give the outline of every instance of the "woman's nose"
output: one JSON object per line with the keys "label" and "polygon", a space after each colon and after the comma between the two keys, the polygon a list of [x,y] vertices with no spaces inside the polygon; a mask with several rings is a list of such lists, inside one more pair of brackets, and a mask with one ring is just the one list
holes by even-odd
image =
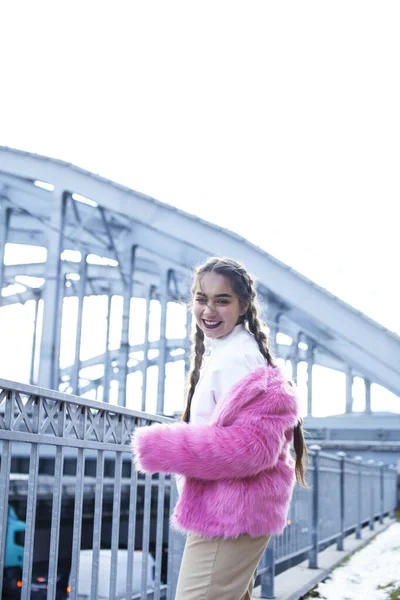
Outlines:
{"label": "woman's nose", "polygon": [[215,307],[211,304],[206,304],[205,308],[204,309],[204,313],[207,315],[215,315]]}

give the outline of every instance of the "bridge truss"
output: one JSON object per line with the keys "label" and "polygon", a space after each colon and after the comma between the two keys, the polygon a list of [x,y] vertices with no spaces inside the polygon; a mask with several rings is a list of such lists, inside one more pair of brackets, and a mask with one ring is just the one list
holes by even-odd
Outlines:
{"label": "bridge truss", "polygon": [[[225,255],[241,260],[258,279],[258,291],[276,355],[291,362],[293,377],[296,381],[298,363],[307,362],[308,376],[307,413],[312,414],[312,365],[320,365],[346,372],[346,413],[352,413],[352,386],[355,375],[364,379],[366,392],[366,413],[371,411],[370,386],[374,381],[400,396],[400,338],[238,235],[67,163],[6,148],[0,146],[0,286],[3,305],[34,300],[36,304],[36,317],[32,346],[31,383],[80,395],[101,388],[103,400],[108,402],[111,382],[118,380],[118,404],[125,407],[128,376],[135,372],[142,373],[142,410],[146,410],[146,392],[149,367],[158,367],[157,412],[163,414],[166,364],[183,360],[187,369],[191,323],[189,310],[186,321],[186,336],[171,340],[166,334],[171,303],[188,303],[192,268],[210,255]],[[80,360],[83,305],[87,296],[105,296],[107,332],[105,348],[88,360]],[[71,366],[60,368],[61,336],[63,309],[67,297],[77,298],[77,318],[75,326],[75,360]],[[5,250],[8,242],[46,248],[46,259],[42,262],[5,264]],[[109,350],[112,299],[117,296],[123,297],[121,343],[118,350]],[[141,299],[145,304],[144,341],[132,345],[130,336],[133,314],[132,298]],[[150,309],[153,301],[158,301],[160,309],[160,334],[158,341],[149,341]],[[291,338],[291,345],[279,343],[279,332]],[[40,310],[42,315],[40,328],[38,318]]]}

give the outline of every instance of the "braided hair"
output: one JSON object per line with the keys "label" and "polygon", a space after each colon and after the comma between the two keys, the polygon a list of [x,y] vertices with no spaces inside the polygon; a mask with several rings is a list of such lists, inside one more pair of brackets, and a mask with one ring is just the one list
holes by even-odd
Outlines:
{"label": "braided hair", "polygon": [[[192,299],[196,289],[198,281],[204,273],[213,272],[222,275],[228,279],[233,290],[242,306],[248,305],[246,313],[241,317],[239,322],[247,324],[248,330],[252,333],[261,353],[269,365],[276,367],[276,363],[269,346],[268,332],[259,317],[259,310],[256,287],[253,279],[243,265],[232,259],[223,257],[212,257],[196,269],[192,289]],[[185,410],[182,416],[182,421],[189,423],[190,419],[191,402],[199,379],[205,350],[203,331],[196,325],[192,342],[191,365],[188,380],[188,390]],[[296,476],[301,485],[306,486],[304,478],[303,456],[307,459],[307,450],[302,430],[301,420],[294,429],[294,448],[296,456]]]}

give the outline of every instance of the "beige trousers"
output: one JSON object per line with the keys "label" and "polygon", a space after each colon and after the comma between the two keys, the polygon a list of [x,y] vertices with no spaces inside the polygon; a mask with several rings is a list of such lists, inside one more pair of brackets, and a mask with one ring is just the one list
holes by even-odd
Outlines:
{"label": "beige trousers", "polygon": [[181,565],[175,600],[250,600],[257,571],[257,566],[268,543],[270,536],[265,536],[254,538],[247,535],[243,535],[235,539],[225,539],[221,538],[209,539],[190,533],[187,538]]}

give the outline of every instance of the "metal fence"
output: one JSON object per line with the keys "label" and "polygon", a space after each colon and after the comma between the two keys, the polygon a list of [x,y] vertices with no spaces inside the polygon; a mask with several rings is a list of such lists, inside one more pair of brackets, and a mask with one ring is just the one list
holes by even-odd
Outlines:
{"label": "metal fence", "polygon": [[[0,482],[0,594],[6,595],[3,578],[8,539],[9,506],[22,506],[17,517],[26,524],[20,579],[14,578],[23,600],[34,598],[39,579],[46,582],[48,600],[69,597],[74,600],[85,597],[93,599],[122,597],[119,592],[123,580],[125,598],[171,598],[171,554],[167,558],[163,548],[168,547],[164,524],[168,521],[174,498],[170,491],[170,478],[165,476],[139,476],[131,465],[129,442],[134,428],[171,420],[162,417],[135,412],[123,408],[21,384],[0,380],[0,427],[1,459]],[[43,552],[38,521],[46,517],[37,507],[41,504],[52,513],[48,520],[47,572],[35,579],[33,566],[38,554]],[[82,548],[92,548],[90,577],[91,583],[90,596],[78,593],[78,587],[89,574],[78,574],[82,564]],[[69,576],[63,590],[59,588],[61,554],[66,555],[66,542],[70,553]],[[73,505],[69,535],[60,544],[60,532],[70,499]],[[99,589],[105,554],[109,554],[109,589]],[[13,476],[12,462],[18,464],[25,455],[28,461],[25,476]],[[82,544],[83,525],[89,511],[91,543]],[[51,478],[51,498],[49,503],[44,480]],[[138,525],[141,531],[140,554],[135,547]],[[41,473],[42,467],[51,462],[53,475]],[[73,474],[65,475],[66,462],[73,463]],[[107,500],[111,505],[108,524],[105,518]],[[121,515],[124,511],[127,516],[125,527],[121,527]],[[105,468],[112,463],[111,476],[106,477]],[[151,556],[151,525],[154,530]],[[162,582],[162,566],[167,575]],[[110,533],[102,536],[105,528]],[[149,568],[154,558],[154,569]],[[121,563],[126,571],[121,573]]]}
{"label": "metal fence", "polygon": [[307,477],[309,490],[296,486],[288,516],[288,524],[283,533],[273,538],[262,560],[259,571],[258,582],[261,586],[261,598],[274,598],[274,578],[276,567],[285,563],[309,559],[309,568],[318,569],[318,552],[335,542],[338,550],[343,550],[345,536],[354,531],[357,539],[361,539],[363,526],[368,525],[370,529],[374,529],[376,520],[382,522],[385,515],[393,517],[397,502],[397,471],[395,465],[386,465],[372,461],[363,462],[361,457],[351,458],[341,451],[335,455],[323,453],[318,445],[313,445],[309,450],[310,462]]}
{"label": "metal fence", "polygon": [[[48,600],[58,600],[63,598],[97,600],[101,598],[145,598],[173,600],[182,544],[169,527],[169,520],[176,498],[175,484],[165,475],[141,476],[132,467],[129,443],[133,429],[157,422],[171,422],[169,419],[26,385],[0,380],[0,434],[1,456],[0,483],[0,594],[6,598],[7,560],[10,523],[10,505],[16,510],[19,521],[24,523],[25,536],[15,583],[23,600],[33,599],[40,585],[45,586]],[[324,454],[315,446],[310,449],[309,491],[296,486],[286,528],[282,535],[273,538],[260,564],[258,579],[264,598],[273,598],[274,569],[309,554],[311,568],[317,568],[318,552],[329,543],[336,542],[341,549],[345,535],[353,529],[360,538],[362,525],[366,523],[373,529],[375,520],[393,512],[396,505],[395,491],[397,474],[395,469],[379,464]],[[89,573],[83,561],[86,552],[90,552]],[[44,562],[46,572],[38,574],[36,565]]]}

